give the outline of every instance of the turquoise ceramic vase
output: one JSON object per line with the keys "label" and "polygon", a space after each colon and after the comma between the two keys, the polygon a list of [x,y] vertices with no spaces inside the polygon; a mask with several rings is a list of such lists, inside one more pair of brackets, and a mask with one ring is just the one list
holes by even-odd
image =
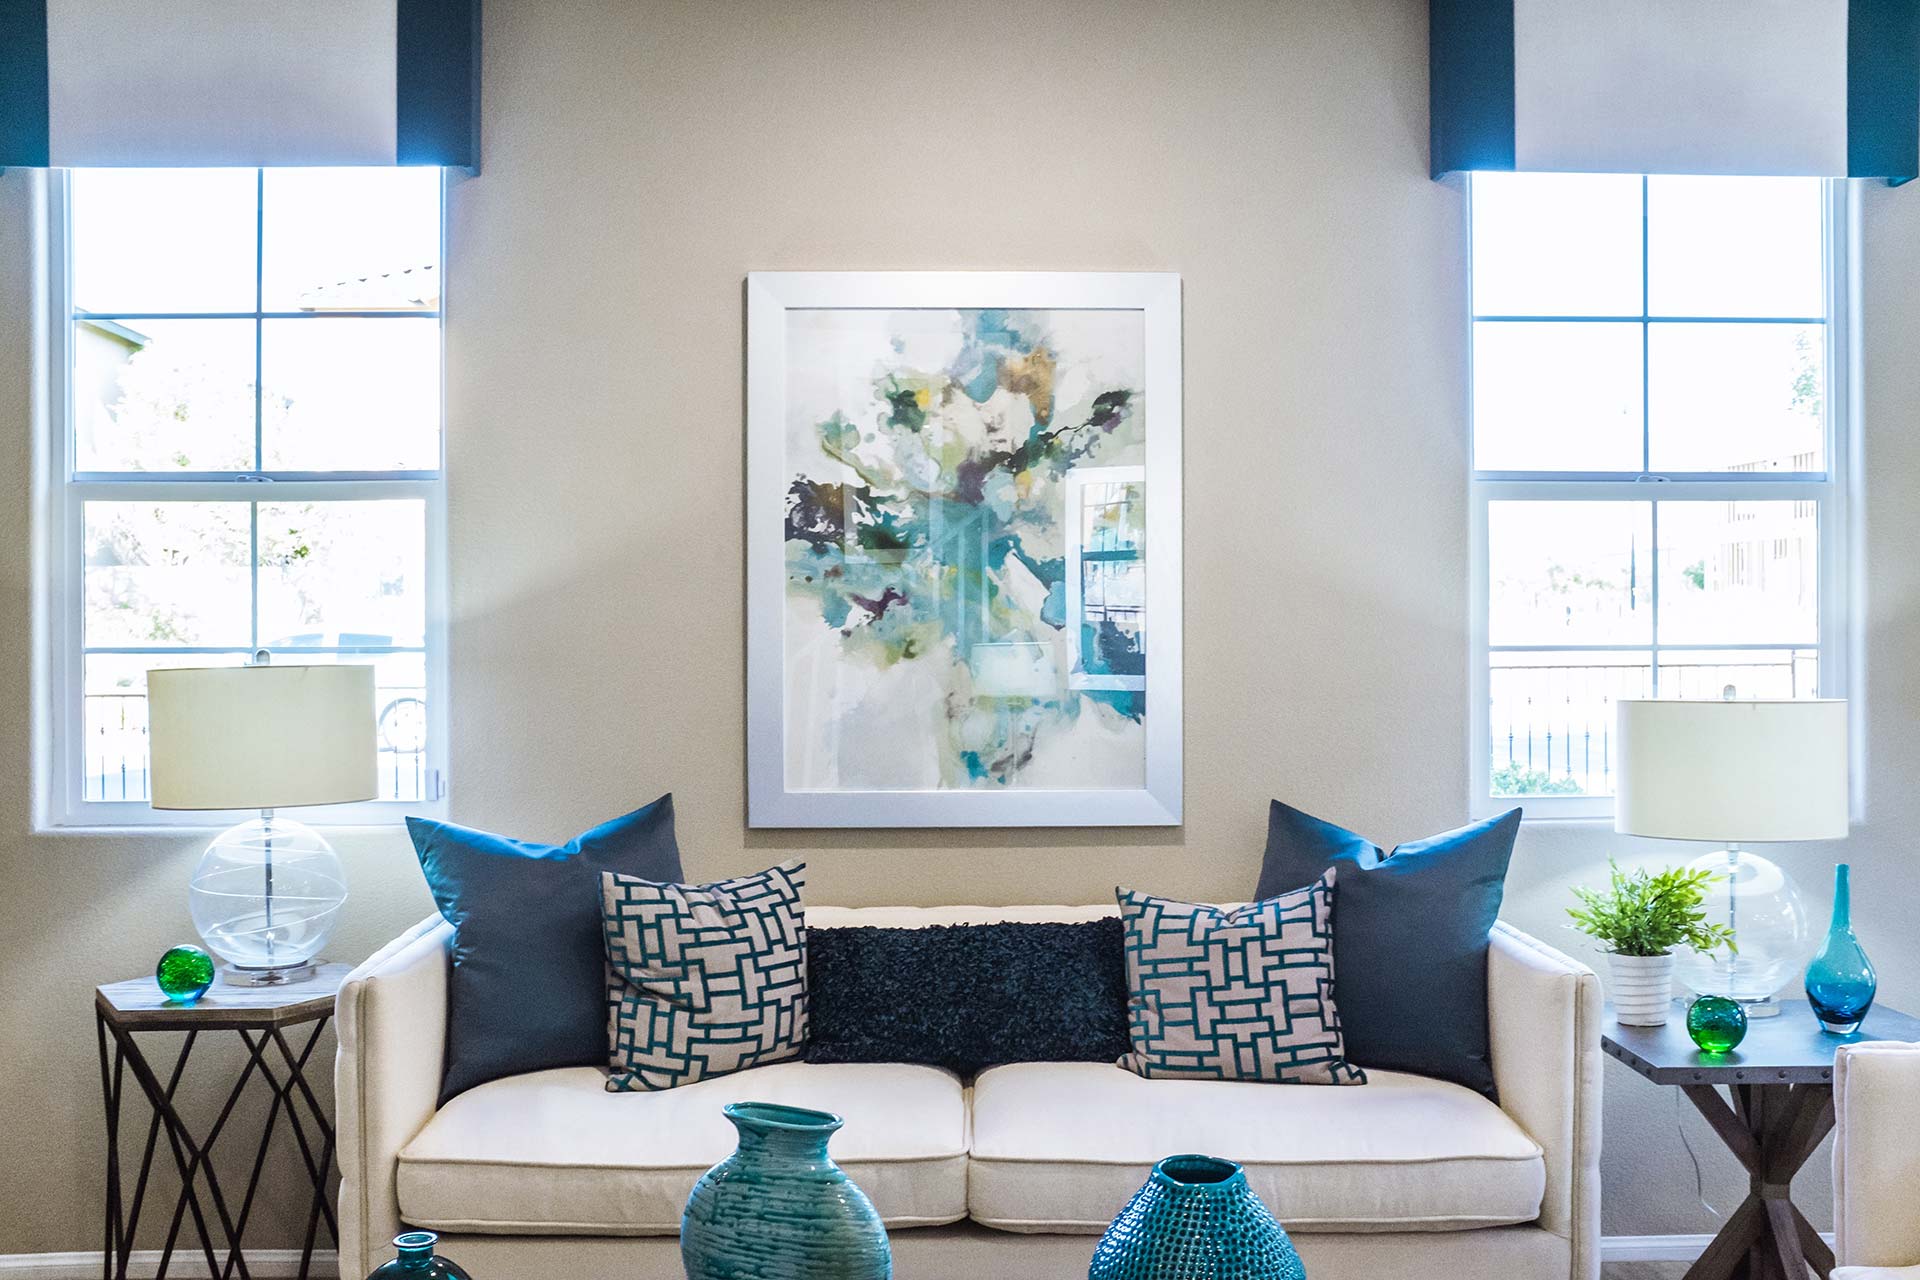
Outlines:
{"label": "turquoise ceramic vase", "polygon": [[737,1151],[701,1177],[690,1195],[681,1224],[681,1250],[687,1280],[889,1280],[892,1274],[889,1242],[879,1217],[868,1198],[827,1155],[828,1141],[844,1120],[824,1111],[745,1101],[722,1109],[739,1134]]}
{"label": "turquoise ceramic vase", "polygon": [[439,1236],[429,1230],[402,1233],[393,1240],[398,1257],[383,1264],[370,1274],[367,1280],[470,1280],[468,1274],[456,1264],[434,1252]]}
{"label": "turquoise ceramic vase", "polygon": [[1858,1030],[1877,993],[1877,978],[1873,968],[1851,927],[1849,865],[1840,863],[1836,868],[1833,914],[1825,942],[1805,974],[1805,992],[1814,1012],[1826,1031],[1836,1034],[1850,1034]]}
{"label": "turquoise ceramic vase", "polygon": [[1201,1155],[1177,1155],[1158,1162],[1148,1180],[1110,1226],[1097,1247],[1089,1271],[1089,1280],[1305,1280],[1304,1268],[1286,1232],[1247,1183],[1242,1167],[1234,1162]]}

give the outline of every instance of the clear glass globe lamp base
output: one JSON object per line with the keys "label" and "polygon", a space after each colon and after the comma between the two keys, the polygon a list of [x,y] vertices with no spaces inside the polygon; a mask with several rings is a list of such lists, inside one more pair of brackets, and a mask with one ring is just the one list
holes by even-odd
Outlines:
{"label": "clear glass globe lamp base", "polygon": [[1741,1003],[1749,1017],[1767,1017],[1780,1012],[1773,996],[1800,975],[1812,954],[1815,940],[1812,920],[1795,884],[1781,867],[1767,859],[1736,847],[1710,853],[1688,864],[1689,870],[1705,870],[1713,875],[1702,906],[1708,923],[1731,927],[1738,950],[1721,949],[1706,955],[1685,948],[1676,952],[1675,977],[1697,995],[1723,995]]}
{"label": "clear glass globe lamp base", "polygon": [[331,934],[347,895],[342,863],[320,833],[299,822],[263,810],[262,817],[239,824],[215,838],[203,855],[190,881],[189,902],[193,922],[208,949],[228,967],[227,980],[255,986],[295,981],[311,976],[315,960]]}

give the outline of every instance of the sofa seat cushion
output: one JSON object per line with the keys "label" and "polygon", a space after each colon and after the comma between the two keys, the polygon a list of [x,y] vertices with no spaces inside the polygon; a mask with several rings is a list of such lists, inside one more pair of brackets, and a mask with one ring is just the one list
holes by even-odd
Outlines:
{"label": "sofa seat cushion", "polygon": [[848,1121],[831,1142],[831,1154],[872,1200],[890,1229],[946,1223],[965,1217],[969,1126],[963,1083],[951,1073],[918,1065],[789,1063],[765,1066],[664,1091],[614,1094],[605,1089],[605,1072],[592,1068],[554,1069],[487,1082],[449,1101],[399,1154],[397,1193],[401,1218],[413,1226],[450,1232],[609,1235],[677,1233],[686,1199],[699,1175],[735,1150],[737,1134],[720,1109],[729,1102],[751,1099],[834,1111]]}
{"label": "sofa seat cushion", "polygon": [[1540,1212],[1546,1172],[1541,1148],[1491,1101],[1460,1085],[1389,1071],[1369,1071],[1366,1086],[1335,1088],[1232,1081],[1147,1080],[1113,1066],[1050,1063],[1006,1065],[982,1073],[974,1084],[969,1215],[984,1225],[1012,1231],[1101,1232],[1145,1180],[1153,1163],[1167,1155],[1196,1151],[1242,1162],[1250,1184],[1287,1228],[1313,1232],[1442,1231],[1531,1222]]}

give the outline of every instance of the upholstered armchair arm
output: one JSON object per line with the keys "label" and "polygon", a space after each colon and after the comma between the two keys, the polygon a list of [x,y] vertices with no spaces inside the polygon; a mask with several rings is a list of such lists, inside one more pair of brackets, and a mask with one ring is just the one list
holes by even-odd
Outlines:
{"label": "upholstered armchair arm", "polygon": [[1601,1106],[1601,990],[1594,971],[1502,922],[1492,930],[1488,966],[1488,995],[1492,1061],[1500,1105],[1545,1151],[1546,1178],[1539,1225],[1570,1241],[1572,1280],[1595,1280],[1599,1273]]}
{"label": "upholstered armchair arm", "polygon": [[1840,1046],[1836,1052],[1834,1076],[1836,1127],[1832,1155],[1837,1261],[1842,1266],[1902,1267],[1920,1264],[1920,1105],[1920,1045],[1897,1042],[1864,1042]]}
{"label": "upholstered armchair arm", "polygon": [[401,1227],[396,1188],[398,1154],[435,1113],[442,1078],[451,926],[436,915],[407,931],[353,971],[343,983],[337,999],[336,1120],[341,1181],[339,1211],[339,1268],[341,1276],[366,1276],[387,1254],[386,1246]]}

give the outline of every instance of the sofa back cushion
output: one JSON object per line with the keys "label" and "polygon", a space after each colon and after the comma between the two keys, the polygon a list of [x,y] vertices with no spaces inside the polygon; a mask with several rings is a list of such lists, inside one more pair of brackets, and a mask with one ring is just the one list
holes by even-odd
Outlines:
{"label": "sofa back cushion", "polygon": [[811,929],[809,937],[809,1061],[820,1063],[912,1063],[944,1067],[965,1077],[994,1064],[1039,1061],[1112,1061],[1127,1051],[1127,993],[1120,921],[1110,916],[1081,922],[938,923],[922,927],[864,926]]}

